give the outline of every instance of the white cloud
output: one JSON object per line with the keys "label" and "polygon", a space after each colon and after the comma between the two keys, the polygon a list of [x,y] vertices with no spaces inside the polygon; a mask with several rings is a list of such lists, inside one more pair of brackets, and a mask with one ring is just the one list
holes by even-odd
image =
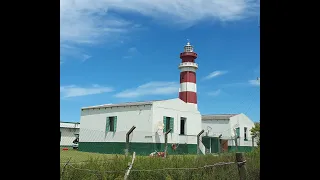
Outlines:
{"label": "white cloud", "polygon": [[203,80],[206,80],[211,79],[217,77],[221,75],[223,75],[227,73],[227,71],[215,71],[211,73],[210,74],[203,78]]}
{"label": "white cloud", "polygon": [[221,89],[217,89],[219,90],[213,91],[208,93],[208,95],[213,96],[217,96],[221,93]]}
{"label": "white cloud", "polygon": [[128,49],[128,53],[136,53],[137,52],[137,48],[133,47],[132,47]]}
{"label": "white cloud", "polygon": [[99,94],[107,92],[112,92],[113,90],[112,88],[108,87],[104,87],[97,85],[93,85],[90,87],[81,87],[73,85],[69,85],[71,86],[60,86],[60,94],[62,98],[67,98],[71,97],[84,96],[88,95]]}
{"label": "white cloud", "polygon": [[124,59],[128,59],[133,57],[134,55],[138,54],[138,51],[136,47],[132,47],[128,49],[127,55],[123,56]]}
{"label": "white cloud", "polygon": [[151,82],[144,84],[136,88],[126,90],[119,93],[115,95],[116,97],[123,98],[130,98],[143,96],[150,95],[163,95],[174,94],[174,93],[178,94],[179,90],[179,84],[175,82]]}
{"label": "white cloud", "polygon": [[86,54],[83,54],[82,57],[82,61],[86,61],[87,59],[91,58],[91,56]]}
{"label": "white cloud", "polygon": [[74,58],[83,62],[91,58],[91,56],[89,55],[80,48],[77,47],[73,45],[64,44],[60,44],[60,61],[66,62],[65,61],[67,60],[65,59]]}
{"label": "white cloud", "polygon": [[260,80],[249,80],[249,84],[250,84],[254,86],[260,86]]}
{"label": "white cloud", "polygon": [[113,39],[123,35],[128,32],[140,27],[127,19],[116,16],[114,12],[130,12],[137,13],[158,20],[154,22],[165,22],[165,24],[172,24],[189,26],[206,19],[212,21],[233,21],[256,15],[259,7],[257,0],[171,0],[60,0],[60,43],[79,44],[93,44]]}

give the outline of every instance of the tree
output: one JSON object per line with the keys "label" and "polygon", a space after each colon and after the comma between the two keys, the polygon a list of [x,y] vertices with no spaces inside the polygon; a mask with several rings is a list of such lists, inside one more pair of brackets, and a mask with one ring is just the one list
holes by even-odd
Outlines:
{"label": "tree", "polygon": [[257,140],[257,145],[260,146],[260,123],[255,123],[255,126],[250,130],[251,132],[251,134],[253,137],[254,138]]}

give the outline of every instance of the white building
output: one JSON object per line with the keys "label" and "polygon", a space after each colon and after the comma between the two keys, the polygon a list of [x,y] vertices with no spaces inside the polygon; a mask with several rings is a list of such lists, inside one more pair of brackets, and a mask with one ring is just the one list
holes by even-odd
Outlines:
{"label": "white building", "polygon": [[60,122],[60,147],[71,147],[73,144],[73,142],[79,134],[80,124],[79,122]]}
{"label": "white building", "polygon": [[[238,137],[237,140],[238,151],[251,151],[252,145],[256,146],[256,142],[252,141],[252,138],[250,130],[254,127],[254,122],[242,113],[240,114],[226,114],[206,115],[202,115],[202,127],[205,131],[203,136],[212,137],[220,137],[221,141],[221,147],[223,151],[228,151],[235,150],[236,147],[235,136],[236,133]],[[215,147],[213,147],[212,141],[207,141],[207,143],[203,142],[206,147],[206,152],[216,152],[219,150]]]}
{"label": "white building", "polygon": [[[134,126],[136,127],[130,136],[130,144],[129,151],[134,151],[139,154],[149,154],[155,151],[164,151],[164,132],[170,128],[172,131],[168,136],[168,145],[176,144],[178,147],[176,153],[196,153],[197,149],[197,141],[196,136],[201,130],[201,115],[194,105],[186,103],[180,99],[177,98],[168,100],[140,102],[119,104],[112,104],[82,108],[80,121],[81,125],[79,140],[79,150],[84,151],[106,153],[124,153],[126,138],[126,133]],[[168,152],[172,154],[171,149],[169,145]]]}
{"label": "white building", "polygon": [[[86,107],[81,109],[81,116],[80,120],[81,126],[79,137],[79,150],[82,151],[106,153],[116,153],[123,154],[126,147],[126,133],[134,126],[136,127],[130,135],[129,140],[129,151],[134,151],[139,154],[149,154],[155,151],[163,151],[165,138],[163,132],[172,129],[168,137],[168,152],[172,154],[177,153],[186,153],[191,154],[197,152],[197,135],[203,130],[207,131],[202,136],[202,141],[199,142],[199,148],[203,154],[209,151],[209,153],[216,152],[221,148],[214,144],[222,144],[224,149],[232,150],[235,144],[230,139],[234,137],[232,129],[236,128],[239,133],[238,147],[252,147],[248,141],[251,137],[249,131],[254,124],[248,117],[243,114],[231,115],[214,115],[202,116],[197,109],[197,95],[196,72],[198,69],[198,65],[195,60],[199,57],[194,50],[193,46],[188,42],[184,47],[184,51],[180,54],[181,62],[178,66],[180,70],[180,79],[179,98],[167,100],[105,105]],[[222,134],[223,143],[218,143],[219,139],[215,138]],[[169,145],[178,147],[175,151]]]}

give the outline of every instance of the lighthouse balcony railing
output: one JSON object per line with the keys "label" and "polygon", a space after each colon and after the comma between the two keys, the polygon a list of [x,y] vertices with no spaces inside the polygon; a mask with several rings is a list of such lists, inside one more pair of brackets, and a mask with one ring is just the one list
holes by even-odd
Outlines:
{"label": "lighthouse balcony railing", "polygon": [[179,68],[184,67],[194,67],[198,68],[198,64],[197,63],[189,62],[182,62],[184,63],[180,63]]}

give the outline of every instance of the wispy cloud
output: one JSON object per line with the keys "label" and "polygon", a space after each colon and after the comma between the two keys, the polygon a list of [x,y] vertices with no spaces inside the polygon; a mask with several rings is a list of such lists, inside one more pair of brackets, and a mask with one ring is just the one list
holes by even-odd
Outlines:
{"label": "wispy cloud", "polygon": [[121,92],[115,95],[115,97],[124,98],[128,98],[139,97],[149,95],[166,95],[176,93],[180,92],[179,91],[179,84],[175,82],[151,82],[147,83],[137,87],[138,88],[129,89]]}
{"label": "wispy cloud", "polygon": [[246,82],[236,82],[232,83],[220,84],[219,86],[224,88],[231,87],[243,87],[248,86],[248,83]]}
{"label": "wispy cloud", "polygon": [[87,59],[91,58],[91,56],[86,54],[83,54],[82,57],[82,61],[86,61]]}
{"label": "wispy cloud", "polygon": [[67,98],[81,96],[85,96],[89,95],[98,94],[109,92],[112,92],[113,90],[113,88],[100,86],[101,85],[93,85],[89,87],[81,87],[74,85],[70,85],[68,86],[60,86],[60,96],[63,98]]}
{"label": "wispy cloud", "polygon": [[60,44],[60,62],[65,62],[65,60],[71,58],[79,60],[84,62],[85,61],[87,60],[92,57],[89,55],[84,51],[80,48],[77,47],[73,45],[64,44]]}
{"label": "wispy cloud", "polygon": [[233,21],[252,16],[256,16],[259,10],[257,0],[188,0],[187,4],[185,0],[136,0],[132,1],[118,0],[60,0],[60,42],[64,44],[94,44],[119,38],[123,36],[127,33],[139,27],[135,22],[116,16],[114,12],[127,12],[136,13],[156,19],[156,22],[166,22],[166,24],[174,24],[190,26],[202,20],[207,19],[218,21]]}
{"label": "wispy cloud", "polygon": [[219,90],[213,91],[208,93],[208,95],[213,96],[217,96],[221,93],[221,89],[217,89]]}
{"label": "wispy cloud", "polygon": [[214,78],[225,74],[229,72],[227,71],[215,71],[211,73],[210,74],[203,78],[203,80],[206,80]]}
{"label": "wispy cloud", "polygon": [[127,54],[128,55],[122,57],[125,59],[127,59],[131,58],[138,53],[138,51],[136,47],[132,47],[128,49]]}
{"label": "wispy cloud", "polygon": [[249,80],[249,84],[255,86],[260,86],[260,80]]}

